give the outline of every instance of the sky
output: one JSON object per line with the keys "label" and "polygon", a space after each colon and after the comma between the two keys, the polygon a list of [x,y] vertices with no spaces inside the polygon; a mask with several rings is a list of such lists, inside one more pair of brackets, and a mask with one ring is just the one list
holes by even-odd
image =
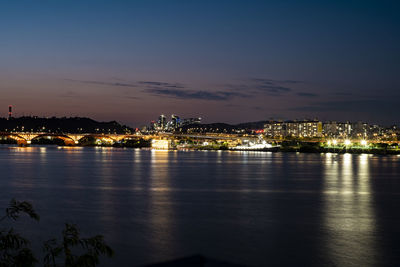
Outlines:
{"label": "sky", "polygon": [[384,124],[400,124],[400,5],[399,1],[356,1],[348,0],[322,1],[194,0],[114,0],[46,1],[0,0],[0,116],[7,116],[8,105],[13,105],[15,116],[29,115],[46,116],[83,116],[102,121],[116,120],[131,126],[140,126],[157,119],[160,114],[176,114],[182,117],[202,117],[204,123],[219,122],[235,123],[275,119],[312,119],[344,121],[362,121]]}

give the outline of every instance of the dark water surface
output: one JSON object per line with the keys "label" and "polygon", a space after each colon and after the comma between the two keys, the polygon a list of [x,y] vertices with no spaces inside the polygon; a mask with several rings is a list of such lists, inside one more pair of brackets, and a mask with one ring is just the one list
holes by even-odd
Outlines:
{"label": "dark water surface", "polygon": [[400,157],[394,156],[277,153],[261,152],[198,152],[150,151],[126,149],[34,147],[23,148],[2,146],[0,150],[0,205],[5,208],[11,197],[32,202],[41,216],[40,223],[25,221],[21,230],[39,243],[61,232],[64,222],[75,222],[86,236],[102,233],[117,253],[113,260],[103,260],[103,266],[136,266],[200,253],[213,258],[255,266],[400,266]]}

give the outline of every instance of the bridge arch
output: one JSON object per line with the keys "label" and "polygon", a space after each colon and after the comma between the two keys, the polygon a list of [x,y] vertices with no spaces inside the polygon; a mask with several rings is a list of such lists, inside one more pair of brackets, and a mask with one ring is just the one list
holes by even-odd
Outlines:
{"label": "bridge arch", "polygon": [[105,143],[113,144],[118,141],[118,139],[113,137],[114,136],[109,135],[95,134],[87,134],[78,139],[80,140],[79,141],[84,139],[85,138],[91,138],[95,139],[95,143],[98,144],[106,142]]}
{"label": "bridge arch", "polygon": [[0,137],[1,136],[17,141],[18,146],[19,145],[27,145],[31,144],[33,140],[40,138],[47,137],[54,139],[54,138],[63,140],[66,145],[74,145],[78,144],[80,139],[84,137],[83,135],[72,135],[70,136],[66,134],[62,134],[42,133],[0,133]]}
{"label": "bridge arch", "polygon": [[42,133],[44,134],[39,134],[34,137],[30,139],[31,142],[36,139],[48,137],[50,139],[59,139],[63,141],[65,145],[73,145],[77,144],[74,139],[68,136],[69,135],[61,134],[54,134],[48,133],[50,134]]}
{"label": "bridge arch", "polygon": [[16,141],[18,145],[24,145],[28,144],[27,140],[22,136],[18,134],[12,133],[0,133],[0,136],[5,137],[9,139],[15,140]]}

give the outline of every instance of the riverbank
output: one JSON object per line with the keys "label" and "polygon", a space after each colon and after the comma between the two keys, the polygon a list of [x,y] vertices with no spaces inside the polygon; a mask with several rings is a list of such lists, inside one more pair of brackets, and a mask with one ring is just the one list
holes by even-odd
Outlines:
{"label": "riverbank", "polygon": [[[191,146],[193,147],[177,148],[171,148],[167,150],[190,151],[224,151],[247,152],[285,152],[308,153],[333,153],[342,154],[346,153],[355,154],[365,154],[388,155],[400,155],[400,149],[380,148],[372,148],[368,147],[364,148],[356,147],[352,148],[344,147],[311,147],[307,146],[287,147],[277,146],[269,148],[259,149],[254,149],[250,148],[246,149],[240,148],[242,149],[229,148],[225,146],[218,147],[214,146],[215,147],[209,146],[205,147],[201,146]],[[67,147],[71,148],[76,147],[94,147],[117,148],[126,148],[152,150],[157,148],[153,148],[147,144],[135,143],[137,144],[122,145],[124,144],[104,145],[75,145],[71,146],[59,144],[34,144],[29,146],[48,146]],[[3,142],[2,146],[17,146],[14,144],[4,144]]]}
{"label": "riverbank", "polygon": [[300,147],[276,147],[261,149],[254,149],[250,148],[246,149],[238,149],[232,148],[226,149],[204,148],[199,148],[191,147],[193,148],[177,149],[171,149],[169,150],[188,151],[224,151],[247,152],[279,152],[288,153],[292,152],[301,153],[334,153],[343,154],[347,153],[354,154],[366,154],[389,155],[400,155],[400,149],[390,149],[368,148],[326,148],[322,147],[318,148]]}
{"label": "riverbank", "polygon": [[290,152],[311,153],[335,153],[342,154],[346,153],[355,154],[368,154],[389,155],[399,155],[400,153],[400,149],[396,149],[364,148],[327,148],[321,147],[319,148],[281,148],[277,151],[282,152]]}

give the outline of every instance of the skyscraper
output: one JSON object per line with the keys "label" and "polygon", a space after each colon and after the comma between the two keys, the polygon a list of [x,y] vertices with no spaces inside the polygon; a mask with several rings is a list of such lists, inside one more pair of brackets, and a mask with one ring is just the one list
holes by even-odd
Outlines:
{"label": "skyscraper", "polygon": [[158,126],[160,130],[162,130],[166,129],[167,122],[166,117],[166,116],[162,114],[162,115],[159,116],[158,122]]}
{"label": "skyscraper", "polygon": [[171,117],[171,125],[173,129],[176,129],[178,126],[179,128],[180,120],[179,116],[178,116],[174,114],[172,114]]}

